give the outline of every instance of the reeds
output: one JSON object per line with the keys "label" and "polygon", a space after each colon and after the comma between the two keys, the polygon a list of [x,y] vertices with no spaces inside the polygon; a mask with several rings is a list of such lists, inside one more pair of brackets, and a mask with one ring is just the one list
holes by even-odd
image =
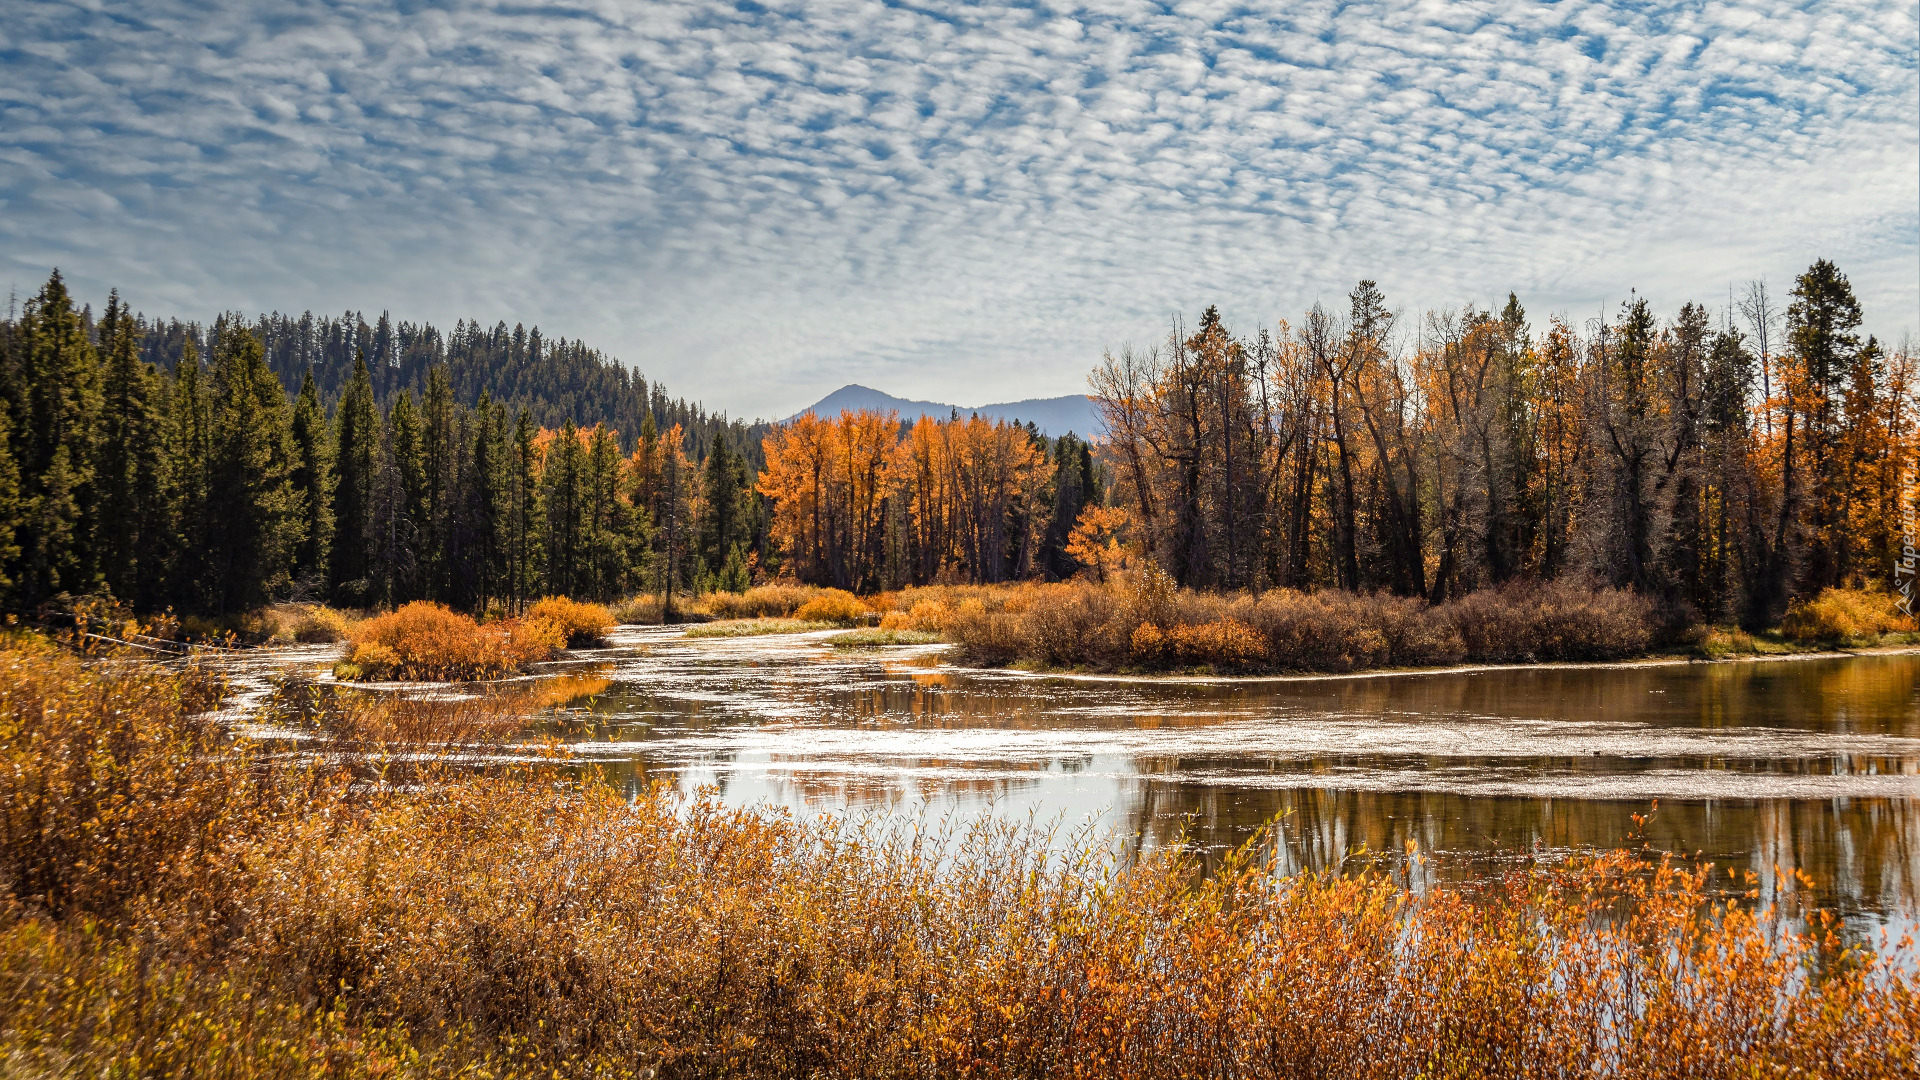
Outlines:
{"label": "reeds", "polygon": [[[1826,919],[1798,928],[1743,906],[1711,903],[1706,875],[1617,853],[1565,867],[1528,867],[1480,889],[1413,893],[1380,874],[1273,876],[1252,845],[1203,878],[1190,854],[1174,849],[1127,862],[1103,845],[986,820],[945,832],[898,819],[794,816],[648,788],[634,797],[536,765],[503,769],[421,768],[400,784],[379,782],[381,755],[409,742],[391,700],[383,737],[357,741],[372,762],[225,740],[201,718],[205,686],[170,674],[89,668],[54,654],[0,656],[5,828],[0,863],[0,1055],[8,1075],[257,1076],[1683,1077],[1913,1075],[1920,1010],[1911,951],[1883,958],[1848,946]],[[444,719],[414,726],[428,740],[476,735]]]}

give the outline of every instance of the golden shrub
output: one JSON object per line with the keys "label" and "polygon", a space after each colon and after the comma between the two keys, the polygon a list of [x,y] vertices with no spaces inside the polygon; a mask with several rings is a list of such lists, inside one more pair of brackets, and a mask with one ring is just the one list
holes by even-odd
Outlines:
{"label": "golden shrub", "polygon": [[561,626],[546,619],[509,620],[482,625],[469,617],[434,603],[416,600],[392,612],[370,618],[351,628],[349,662],[364,678],[457,679],[487,678],[517,672],[530,662],[546,658],[566,643]]}
{"label": "golden shrub", "polygon": [[1266,658],[1266,643],[1262,636],[1250,626],[1233,618],[1223,618],[1200,624],[1183,624],[1173,627],[1166,637],[1165,649],[1170,650],[1178,663],[1233,668],[1259,666]]}
{"label": "golden shrub", "polygon": [[824,589],[810,598],[792,614],[795,619],[808,622],[825,622],[843,625],[851,625],[864,620],[870,611],[869,607],[852,593],[838,589]]}
{"label": "golden shrub", "polygon": [[1897,609],[1893,594],[1864,590],[1828,588],[1810,599],[1796,601],[1790,604],[1780,626],[1781,634],[1791,640],[1804,643],[1848,643],[1876,637],[1884,633],[1912,630],[1915,622]]}
{"label": "golden shrub", "polygon": [[542,598],[530,607],[525,616],[526,620],[543,620],[555,626],[568,648],[592,644],[602,641],[615,624],[614,615],[605,607],[598,604],[579,602],[563,596]]}

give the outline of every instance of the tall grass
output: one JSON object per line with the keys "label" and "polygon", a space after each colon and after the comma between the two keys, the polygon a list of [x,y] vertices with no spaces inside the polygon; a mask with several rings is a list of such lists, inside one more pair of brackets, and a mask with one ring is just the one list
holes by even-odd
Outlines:
{"label": "tall grass", "polygon": [[313,708],[328,740],[352,731],[354,753],[291,757],[275,746],[227,740],[199,715],[209,690],[193,677],[84,666],[64,656],[1,654],[0,1059],[8,1076],[612,1076],[1675,1077],[1913,1075],[1920,1010],[1911,951],[1885,958],[1845,946],[1825,919],[1798,930],[1763,912],[1709,902],[1705,875],[1613,854],[1570,867],[1521,869],[1482,889],[1412,893],[1379,874],[1274,877],[1249,847],[1205,879],[1179,850],[1124,863],[1096,843],[1058,845],[1029,827],[981,822],[935,838],[877,819],[797,817],[650,789],[634,797],[536,765],[489,771],[420,764],[397,784],[388,766],[484,733],[488,704],[441,703],[439,720],[407,721],[410,705],[336,693]]}

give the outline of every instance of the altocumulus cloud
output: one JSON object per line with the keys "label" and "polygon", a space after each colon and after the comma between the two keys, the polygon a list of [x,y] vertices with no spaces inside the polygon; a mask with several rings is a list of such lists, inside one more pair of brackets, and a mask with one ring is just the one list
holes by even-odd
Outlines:
{"label": "altocumulus cloud", "polygon": [[401,5],[11,0],[0,43],[0,259],[24,287],[58,263],[91,295],[117,283],[143,310],[203,317],[216,308],[391,307],[398,317],[522,319],[605,347],[682,391],[738,413],[781,413],[848,379],[964,402],[1076,390],[1103,345],[1157,336],[1169,314],[1216,302],[1240,325],[1290,316],[1370,275],[1398,306],[1489,304],[1517,289],[1534,313],[1597,314],[1636,287],[1666,309],[1764,273],[1778,286],[1817,255],[1851,272],[1882,334],[1920,325],[1920,112],[1910,5],[1891,3],[1364,2],[1011,4],[699,2]]}

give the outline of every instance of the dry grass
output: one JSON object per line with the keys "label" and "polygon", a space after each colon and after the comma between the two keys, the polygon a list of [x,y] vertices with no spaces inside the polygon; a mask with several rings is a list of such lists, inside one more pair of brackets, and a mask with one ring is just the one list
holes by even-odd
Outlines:
{"label": "dry grass", "polygon": [[551,620],[531,618],[480,624],[470,617],[435,603],[416,601],[391,612],[365,620],[352,628],[350,658],[335,670],[342,678],[462,679],[490,678],[517,672],[533,661],[544,659],[565,644],[564,630]]}
{"label": "dry grass", "polygon": [[1866,590],[1829,588],[1810,600],[1797,601],[1790,605],[1780,627],[1782,635],[1789,640],[1805,644],[1870,644],[1886,633],[1910,632],[1915,629],[1914,620],[1898,611],[1893,594]]}
{"label": "dry grass", "polygon": [[[677,617],[684,620],[771,618],[791,617],[802,606],[823,591],[819,587],[788,584],[772,584],[755,587],[738,594],[722,591],[691,597],[676,596],[674,606]],[[664,609],[659,594],[638,594],[613,606],[612,613],[620,624],[641,625],[660,625],[664,620]]]}
{"label": "dry grass", "polygon": [[1424,666],[1459,662],[1593,660],[1615,659],[1642,653],[1653,640],[1650,608],[1631,594],[1569,582],[1486,590],[1435,608],[1410,598],[1334,591],[1215,595],[1177,589],[1151,570],[1108,585],[1081,582],[1004,588],[998,597],[903,594],[881,625],[941,630],[982,663],[1022,661],[1046,666],[1100,669],[1341,672],[1393,666]]}
{"label": "dry grass", "polygon": [[691,638],[730,638],[799,633],[830,629],[840,624],[821,621],[811,621],[789,618],[746,618],[698,624],[688,627],[684,636]]}
{"label": "dry grass", "polygon": [[942,639],[941,635],[935,632],[883,627],[871,627],[845,632],[826,639],[827,643],[837,648],[874,648],[897,645],[922,645],[939,643]]}
{"label": "dry grass", "polygon": [[335,690],[333,732],[364,753],[296,758],[225,738],[195,715],[208,691],[193,678],[83,667],[65,656],[0,655],[0,895],[0,1059],[8,1076],[1032,1077],[1692,1077],[1913,1075],[1920,1014],[1912,951],[1883,958],[1845,946],[1826,919],[1800,931],[1761,911],[1709,903],[1704,875],[1615,854],[1570,867],[1521,869],[1483,889],[1412,893],[1378,874],[1273,877],[1249,847],[1203,880],[1190,855],[1174,850],[1124,864],[1100,846],[1055,844],[1030,828],[984,822],[938,838],[876,820],[793,816],[647,790],[635,797],[537,765],[492,772],[423,766],[391,784],[387,751],[485,739],[499,699],[441,703],[433,720],[403,720],[421,705]]}
{"label": "dry grass", "polygon": [[544,598],[532,605],[524,617],[529,621],[543,620],[557,627],[566,647],[577,647],[601,643],[615,624],[614,615],[603,605],[575,601],[563,596]]}

